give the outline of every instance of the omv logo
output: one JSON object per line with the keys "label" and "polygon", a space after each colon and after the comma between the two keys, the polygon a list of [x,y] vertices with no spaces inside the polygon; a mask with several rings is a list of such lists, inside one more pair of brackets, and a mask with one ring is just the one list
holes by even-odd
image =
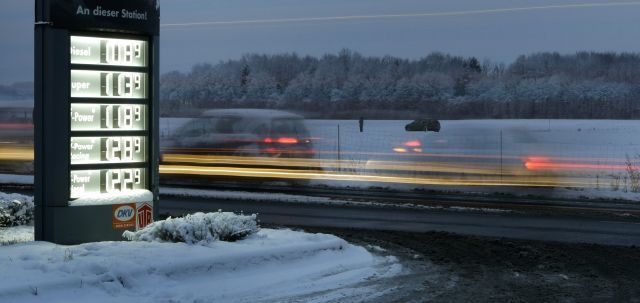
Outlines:
{"label": "omv logo", "polygon": [[122,222],[126,222],[131,220],[134,218],[135,214],[135,209],[132,207],[128,205],[124,205],[119,207],[114,211],[114,215],[116,219]]}

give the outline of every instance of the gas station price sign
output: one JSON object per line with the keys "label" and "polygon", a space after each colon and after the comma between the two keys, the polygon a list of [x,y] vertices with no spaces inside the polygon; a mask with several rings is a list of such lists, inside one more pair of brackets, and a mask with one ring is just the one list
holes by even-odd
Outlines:
{"label": "gas station price sign", "polygon": [[147,138],[143,136],[135,136],[131,137],[71,137],[71,165],[82,164],[99,164],[122,163],[142,163],[146,162]]}
{"label": "gas station price sign", "polygon": [[35,239],[64,244],[72,244],[98,240],[120,240],[122,233],[118,228],[132,225],[112,224],[121,218],[114,216],[113,208],[121,205],[132,205],[137,214],[135,228],[140,228],[149,223],[154,213],[154,204],[158,199],[158,102],[159,4],[157,0],[35,0],[35,105],[34,109],[35,139],[35,174],[34,178],[36,213]]}
{"label": "gas station price sign", "polygon": [[148,110],[147,105],[141,104],[93,104],[71,103],[71,131],[143,131],[147,130],[147,120]]}
{"label": "gas station price sign", "polygon": [[148,67],[148,42],[141,40],[122,39],[95,37],[77,36],[71,36],[71,45],[70,52],[72,64],[105,65],[112,66],[121,66],[144,67]]}
{"label": "gas station price sign", "polygon": [[[71,167],[70,184],[70,199],[92,195],[122,193],[135,189],[147,189],[145,166],[148,158],[148,108],[147,99],[149,95],[148,74],[148,46],[145,40],[106,38],[95,35],[90,37],[82,36],[70,36],[70,80],[69,93],[71,98],[70,107],[70,163]],[[111,100],[126,100],[126,104],[93,102],[106,99]],[[138,163],[143,167],[122,169],[118,165]],[[75,134],[85,134],[90,132],[100,136],[76,136]],[[88,165],[93,165],[92,169],[83,169]],[[93,69],[99,65],[105,69]]]}
{"label": "gas station price sign", "polygon": [[145,99],[147,96],[147,73],[131,72],[105,71],[83,70],[71,70],[71,98],[116,98],[139,99]]}
{"label": "gas station price sign", "polygon": [[88,170],[75,170],[71,171],[71,183],[70,198],[81,198],[89,195],[110,194],[118,194],[122,193],[126,194],[127,191],[142,189],[146,189],[146,172],[145,168],[134,168],[130,169],[110,169]]}

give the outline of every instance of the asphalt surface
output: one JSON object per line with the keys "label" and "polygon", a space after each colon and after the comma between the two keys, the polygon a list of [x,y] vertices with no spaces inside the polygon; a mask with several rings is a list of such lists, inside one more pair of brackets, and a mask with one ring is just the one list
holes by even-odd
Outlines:
{"label": "asphalt surface", "polygon": [[[263,200],[258,201],[209,198],[205,197],[161,195],[159,210],[161,214],[177,216],[200,211],[215,211],[219,210],[259,214],[259,220],[265,224],[289,226],[298,226],[410,232],[447,232],[472,236],[482,236],[575,243],[589,243],[611,245],[640,246],[640,220],[638,214],[639,205],[619,202],[560,201],[555,203],[543,200],[506,197],[501,198],[457,197],[443,194],[420,200],[417,195],[425,197],[424,193],[420,194],[398,194],[395,198],[385,191],[369,197],[355,196],[337,191],[332,194],[340,199],[357,201],[357,205],[348,205],[329,203],[297,203]],[[2,191],[32,194],[32,188],[19,186],[3,186]],[[436,206],[436,209],[404,208],[397,205],[411,202],[423,206]],[[313,196],[318,197],[332,197],[329,190]],[[508,211],[494,212],[495,208]],[[367,206],[367,200],[376,203]],[[302,194],[302,192],[292,192],[288,194]],[[184,189],[184,193],[189,193],[190,189]],[[266,192],[275,193],[267,188]]]}
{"label": "asphalt surface", "polygon": [[613,245],[640,246],[640,222],[625,220],[584,218],[567,216],[552,216],[521,213],[484,211],[480,209],[437,210],[411,209],[376,205],[366,206],[361,203],[357,206],[324,204],[294,203],[263,201],[225,200],[201,197],[177,196],[162,196],[159,208],[161,214],[175,216],[201,211],[215,211],[219,210],[259,214],[260,223],[290,226],[328,227],[414,232],[442,231],[466,235],[513,238],[534,240]]}

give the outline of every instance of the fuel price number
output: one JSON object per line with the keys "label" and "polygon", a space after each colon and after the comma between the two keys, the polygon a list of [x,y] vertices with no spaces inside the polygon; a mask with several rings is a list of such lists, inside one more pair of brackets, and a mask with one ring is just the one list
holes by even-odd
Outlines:
{"label": "fuel price number", "polygon": [[131,39],[120,39],[96,37],[78,36],[71,36],[70,56],[72,64],[107,65],[114,66],[147,67],[148,47],[148,41]]}

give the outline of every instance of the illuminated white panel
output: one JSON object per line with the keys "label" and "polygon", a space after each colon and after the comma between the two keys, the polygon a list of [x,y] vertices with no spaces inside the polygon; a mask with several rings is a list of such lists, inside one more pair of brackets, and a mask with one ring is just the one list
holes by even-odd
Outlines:
{"label": "illuminated white panel", "polygon": [[70,141],[70,150],[71,164],[96,164],[119,163],[138,163],[146,161],[147,142],[146,137],[138,136],[129,136],[125,137],[72,137]]}
{"label": "illuminated white panel", "polygon": [[147,82],[148,78],[146,73],[109,71],[71,70],[71,83],[70,87],[71,93],[71,97],[82,98],[118,98],[145,99],[147,96]]}
{"label": "illuminated white panel", "polygon": [[72,64],[82,64],[139,67],[147,67],[148,49],[148,42],[139,40],[118,39],[94,37],[76,36],[71,36],[70,55]]}
{"label": "illuminated white panel", "polygon": [[142,131],[147,129],[146,123],[147,115],[147,105],[125,104],[87,104],[71,103],[71,131]]}
{"label": "illuminated white panel", "polygon": [[125,194],[132,190],[146,189],[146,170],[143,168],[135,168],[131,169],[110,169],[88,170],[72,170],[70,173],[70,198],[73,199],[98,194],[103,194],[107,193],[112,194]]}

